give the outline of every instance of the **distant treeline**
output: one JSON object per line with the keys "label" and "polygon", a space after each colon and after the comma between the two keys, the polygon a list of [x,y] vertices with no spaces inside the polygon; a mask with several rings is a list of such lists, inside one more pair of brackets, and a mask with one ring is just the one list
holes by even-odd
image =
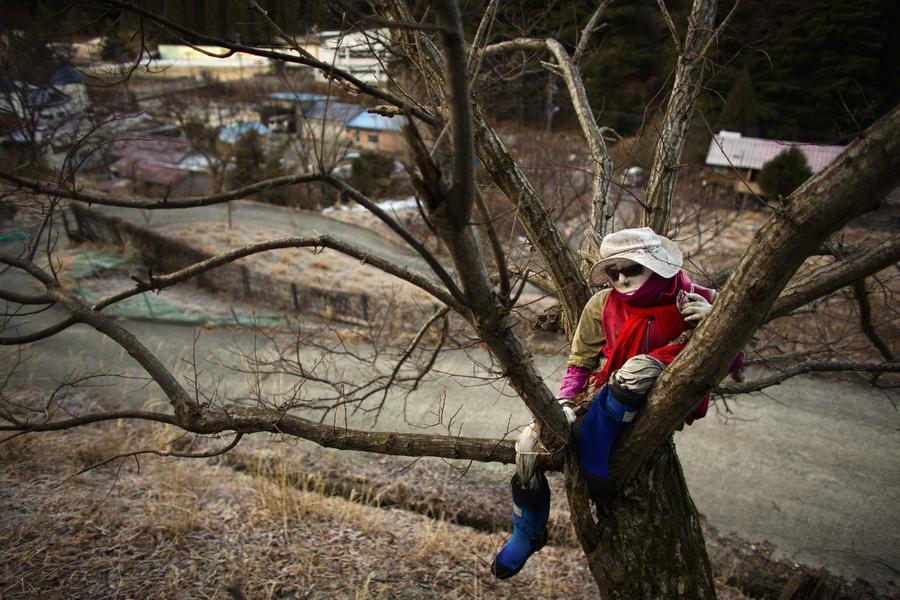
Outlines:
{"label": "distant treeline", "polygon": [[[729,129],[764,137],[838,143],[849,139],[900,101],[900,9],[896,0],[745,0],[707,67],[708,79],[694,126],[707,130]],[[632,133],[655,116],[671,81],[676,58],[670,32],[661,17],[656,0],[614,1],[605,14],[606,27],[594,34],[589,54],[582,63],[588,91],[601,122],[624,134]],[[3,15],[8,27],[42,27],[60,32],[89,32],[109,38],[108,48],[112,54],[133,41],[136,18],[118,11],[101,11],[102,2],[7,0]],[[276,38],[265,19],[244,0],[201,0],[190,2],[145,0],[139,5],[198,32],[250,44],[268,43]],[[585,0],[520,0],[502,3],[490,34],[493,41],[519,36],[554,36],[571,49],[597,3]],[[553,104],[562,108],[557,123],[565,122],[569,102],[561,84],[548,100],[548,75],[532,59],[516,80],[499,76],[476,89],[491,95],[494,108],[525,123],[541,123]],[[361,25],[369,11],[364,0],[311,1],[258,0],[270,18],[290,34]],[[460,2],[467,29],[475,31],[488,0]],[[668,0],[667,4],[676,24],[683,29],[692,3],[688,0]],[[180,37],[148,27],[154,41],[178,42]],[[412,0],[415,16],[428,12],[428,2]],[[720,2],[719,19],[731,8],[732,0]]]}
{"label": "distant treeline", "polygon": [[[701,99],[696,125],[705,129],[729,129],[756,136],[783,139],[840,143],[855,135],[900,101],[900,9],[896,0],[745,0],[708,64],[706,89]],[[671,35],[660,14],[656,0],[633,0],[612,3],[605,12],[606,26],[593,36],[592,52],[583,63],[584,76],[593,107],[602,122],[627,135],[652,118],[672,80],[676,57]],[[571,49],[597,3],[583,0],[549,3],[544,0],[524,0],[503,4],[494,28],[495,39],[520,35],[555,36]],[[682,34],[692,2],[687,0],[670,0],[665,2]],[[545,108],[542,78],[538,77],[530,94],[515,94],[534,108]],[[728,0],[719,3],[718,16],[721,20],[734,3]],[[470,7],[469,26],[474,28],[480,15]]]}

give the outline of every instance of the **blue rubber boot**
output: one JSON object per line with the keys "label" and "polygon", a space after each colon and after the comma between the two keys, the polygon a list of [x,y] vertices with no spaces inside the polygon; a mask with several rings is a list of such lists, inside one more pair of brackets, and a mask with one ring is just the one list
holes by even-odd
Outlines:
{"label": "blue rubber boot", "polygon": [[611,494],[613,486],[609,476],[609,458],[613,447],[620,434],[634,418],[644,403],[646,397],[633,394],[625,390],[606,385],[598,392],[588,412],[574,424],[573,428],[577,443],[579,458],[589,491],[594,500],[600,502]]}
{"label": "blue rubber boot", "polygon": [[550,492],[547,480],[543,472],[537,472],[534,476],[534,488],[523,487],[517,475],[513,476],[511,483],[514,513],[514,528],[513,535],[495,559],[491,568],[492,573],[499,579],[507,579],[517,574],[523,567],[530,556],[544,547],[547,541],[547,525],[550,503]]}

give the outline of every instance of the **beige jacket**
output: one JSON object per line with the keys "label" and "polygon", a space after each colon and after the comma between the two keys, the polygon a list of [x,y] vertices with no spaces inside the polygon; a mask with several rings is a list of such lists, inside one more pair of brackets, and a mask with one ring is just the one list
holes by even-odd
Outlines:
{"label": "beige jacket", "polygon": [[602,317],[611,289],[607,288],[599,291],[590,298],[582,312],[576,329],[566,367],[575,366],[595,370],[600,366],[599,362],[602,357],[601,352],[606,340],[605,334],[602,327]]}

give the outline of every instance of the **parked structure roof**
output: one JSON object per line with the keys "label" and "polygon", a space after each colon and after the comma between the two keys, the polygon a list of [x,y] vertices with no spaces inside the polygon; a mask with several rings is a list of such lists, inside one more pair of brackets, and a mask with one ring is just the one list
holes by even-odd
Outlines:
{"label": "parked structure roof", "polygon": [[284,92],[274,92],[269,94],[269,98],[276,100],[304,103],[311,102],[320,101],[328,99],[330,96],[321,94]]}
{"label": "parked structure roof", "polygon": [[83,76],[73,65],[65,64],[56,69],[51,76],[49,81],[50,85],[57,86],[83,83]]}
{"label": "parked structure roof", "polygon": [[188,173],[189,169],[177,166],[190,152],[190,142],[181,138],[149,137],[140,139],[119,140],[110,144],[113,154],[120,157],[108,167],[117,176],[144,182],[168,186],[177,182]]}
{"label": "parked structure roof", "polygon": [[325,101],[323,100],[314,103],[308,110],[304,111],[303,116],[310,119],[318,119],[347,122],[364,110],[359,105],[346,103]]}
{"label": "parked structure roof", "polygon": [[351,128],[376,131],[400,131],[404,122],[403,117],[386,117],[375,113],[362,112],[348,121],[347,126]]}
{"label": "parked structure roof", "polygon": [[706,159],[707,165],[759,170],[768,162],[789,148],[796,147],[804,154],[813,172],[818,172],[834,160],[846,146],[832,145],[824,145],[746,137],[737,132],[732,132],[722,130],[711,140]]}
{"label": "parked structure roof", "polygon": [[256,131],[261,137],[270,134],[269,128],[257,122],[242,122],[221,129],[218,138],[225,143],[233,144],[237,143],[243,135],[251,131]]}

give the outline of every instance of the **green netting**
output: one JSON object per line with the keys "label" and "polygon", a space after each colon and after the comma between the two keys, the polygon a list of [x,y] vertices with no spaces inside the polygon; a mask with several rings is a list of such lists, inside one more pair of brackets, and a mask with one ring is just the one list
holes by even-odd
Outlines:
{"label": "green netting", "polygon": [[17,240],[27,240],[30,236],[26,232],[19,230],[11,230],[4,232],[0,232],[0,242],[12,241]]}
{"label": "green netting", "polygon": [[[236,324],[244,326],[271,326],[286,325],[286,320],[281,317],[275,317],[251,315],[233,313],[228,316],[203,314],[199,312],[183,309],[168,302],[153,292],[147,292],[124,300],[104,309],[102,313],[121,317],[193,323],[205,323]],[[79,288],[75,291],[89,303],[96,303],[100,298],[98,294],[88,288]]]}
{"label": "green netting", "polygon": [[125,255],[121,253],[105,251],[95,249],[81,248],[78,255],[72,266],[72,275],[77,279],[88,277],[106,270],[114,268],[126,263]]}
{"label": "green netting", "polygon": [[[152,292],[146,292],[117,303],[103,310],[104,314],[128,318],[160,320],[193,323],[207,323],[236,324],[244,326],[274,326],[286,324],[286,319],[279,317],[259,316],[233,313],[227,316],[219,315],[211,315],[178,307]],[[83,279],[127,263],[125,254],[88,248],[82,248],[72,266],[72,275],[77,279]],[[100,298],[98,294],[88,288],[81,287],[76,290],[88,303],[96,303]]]}

